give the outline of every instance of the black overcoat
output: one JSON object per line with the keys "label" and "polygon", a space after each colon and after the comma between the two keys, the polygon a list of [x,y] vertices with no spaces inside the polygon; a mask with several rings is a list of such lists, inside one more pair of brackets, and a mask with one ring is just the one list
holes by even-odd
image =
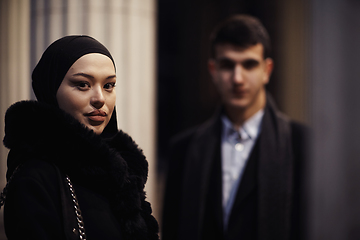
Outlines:
{"label": "black overcoat", "polygon": [[306,148],[305,142],[308,130],[305,126],[291,121],[276,109],[272,99],[268,96],[263,119],[261,125],[261,132],[250,155],[236,198],[230,217],[227,230],[223,230],[221,195],[222,191],[221,164],[221,125],[220,112],[201,126],[183,133],[175,138],[171,152],[164,202],[162,235],[164,240],[176,240],[224,239],[233,240],[237,239],[256,240],[282,240],[295,239],[299,237],[300,222],[299,211],[301,183],[301,170]]}
{"label": "black overcoat", "polygon": [[[62,181],[66,174],[71,179],[78,199],[84,222],[87,239],[158,239],[158,225],[152,213],[150,204],[145,200],[144,186],[147,180],[148,164],[142,152],[130,137],[120,130],[115,136],[106,139],[97,135],[60,109],[41,103],[33,101],[23,101],[15,104],[8,109],[5,119],[5,134],[4,143],[9,149],[7,178],[13,177],[9,184],[7,197],[4,208],[4,217],[5,231],[8,239],[67,239],[64,233],[73,230],[66,228],[67,223],[74,219],[64,219],[64,209],[60,194]],[[69,205],[65,211],[74,213],[73,205]],[[19,166],[18,170],[13,175],[14,169]]]}

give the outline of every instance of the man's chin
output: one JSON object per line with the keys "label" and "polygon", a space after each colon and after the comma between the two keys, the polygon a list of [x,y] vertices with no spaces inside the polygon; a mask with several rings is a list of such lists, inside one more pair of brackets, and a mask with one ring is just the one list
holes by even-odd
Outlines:
{"label": "man's chin", "polygon": [[249,101],[248,101],[245,99],[236,99],[232,100],[226,103],[225,105],[230,108],[235,109],[242,110],[246,109],[249,105]]}

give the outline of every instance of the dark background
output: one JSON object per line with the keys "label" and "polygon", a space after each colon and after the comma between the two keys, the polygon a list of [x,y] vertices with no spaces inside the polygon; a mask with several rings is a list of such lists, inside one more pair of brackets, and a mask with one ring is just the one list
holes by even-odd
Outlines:
{"label": "dark background", "polygon": [[[158,144],[157,148],[158,162],[158,170],[162,170],[165,166],[169,140],[176,134],[186,129],[201,123],[211,116],[219,103],[219,97],[207,69],[207,62],[209,55],[209,37],[213,28],[217,23],[234,14],[243,13],[249,14],[259,18],[269,33],[272,43],[272,56],[276,64],[278,56],[277,47],[278,30],[277,21],[278,1],[258,0],[247,1],[242,0],[158,0],[157,39],[157,72],[158,76],[157,95],[157,120]],[[275,67],[268,88],[277,102],[277,87],[278,83],[277,70]]]}

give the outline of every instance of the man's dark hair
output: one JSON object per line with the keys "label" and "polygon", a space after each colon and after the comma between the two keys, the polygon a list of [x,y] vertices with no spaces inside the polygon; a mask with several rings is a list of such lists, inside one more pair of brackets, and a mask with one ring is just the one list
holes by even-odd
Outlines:
{"label": "man's dark hair", "polygon": [[252,16],[248,15],[236,15],[227,19],[216,26],[211,35],[210,40],[210,54],[212,58],[215,58],[215,49],[217,45],[224,44],[231,44],[238,47],[245,49],[256,44],[261,43],[264,48],[264,59],[270,56],[271,49],[269,36],[265,28],[260,21],[256,18]]}

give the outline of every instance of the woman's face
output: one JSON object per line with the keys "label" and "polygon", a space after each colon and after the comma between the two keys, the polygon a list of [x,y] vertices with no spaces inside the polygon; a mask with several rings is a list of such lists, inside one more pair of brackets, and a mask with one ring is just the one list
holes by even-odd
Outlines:
{"label": "woman's face", "polygon": [[109,122],[114,109],[116,98],[115,86],[116,80],[115,68],[110,58],[102,54],[96,53],[90,53],[92,54],[87,54],[78,59],[70,68],[66,74],[57,92],[56,96],[59,107],[66,112],[70,114],[80,122],[97,134],[101,134],[108,123]]}

